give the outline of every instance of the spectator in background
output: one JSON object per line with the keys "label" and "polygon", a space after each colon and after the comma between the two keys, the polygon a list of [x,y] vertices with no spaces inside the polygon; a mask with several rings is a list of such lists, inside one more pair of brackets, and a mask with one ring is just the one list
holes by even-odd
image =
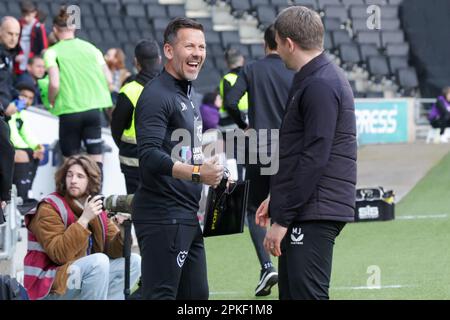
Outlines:
{"label": "spectator in background", "polygon": [[25,0],[20,3],[22,16],[19,21],[21,26],[21,31],[19,43],[20,45],[20,50],[19,54],[16,58],[15,73],[19,75],[27,71],[28,60],[33,57],[41,55],[42,51],[48,47],[47,37],[44,24],[39,21],[37,17],[38,15],[38,11],[36,5],[31,1]]}
{"label": "spectator in background", "polygon": [[12,115],[8,123],[11,134],[11,140],[15,149],[15,161],[13,181],[16,186],[18,194],[23,200],[24,204],[33,200],[29,198],[29,191],[31,190],[34,178],[40,161],[43,159],[45,150],[44,146],[36,142],[33,133],[29,129],[29,123],[26,119],[26,114],[22,111],[33,104],[35,93],[35,88],[32,83],[26,82],[18,83],[16,87],[19,92],[19,97],[20,103],[17,103],[18,107],[18,111]]}
{"label": "spectator in background", "polygon": [[[124,260],[123,256],[124,234],[120,226],[123,221],[119,218],[108,219],[107,212],[102,210],[102,200],[98,194],[101,188],[101,174],[99,168],[91,158],[84,156],[71,156],[55,174],[56,192],[47,196],[37,205],[36,210],[28,211],[25,221],[29,234],[28,249],[24,261],[25,268],[24,284],[31,299],[62,300],[124,300]],[[130,259],[130,287],[136,284],[141,272],[140,256],[132,252]]]}
{"label": "spectator in background", "polygon": [[218,128],[220,116],[219,113],[219,109],[222,105],[222,99],[220,95],[216,92],[206,93],[202,100],[202,104],[200,107],[200,111],[202,116],[203,124],[203,133],[209,129],[214,129]]}
{"label": "spectator in background", "polygon": [[440,141],[444,143],[448,143],[448,138],[444,135],[446,128],[450,127],[450,87],[445,87],[442,91],[442,95],[438,97],[436,103],[432,107],[430,111],[428,116],[430,123],[433,128],[440,128],[440,137],[441,135]]}
{"label": "spectator in background", "polygon": [[117,96],[124,82],[131,74],[125,67],[125,61],[126,57],[122,49],[118,48],[110,48],[105,55],[105,60],[111,73],[112,77],[112,82],[110,86],[110,90],[113,96],[113,102],[115,105],[116,99],[117,101]]}
{"label": "spectator in background", "polygon": [[59,140],[62,153],[64,157],[81,153],[81,141],[85,146],[88,154],[99,166],[102,171],[103,164],[102,149],[103,141],[101,135],[101,110],[113,106],[108,88],[109,71],[102,54],[95,46],[88,42],[75,37],[75,25],[70,23],[70,17],[67,12],[67,8],[63,6],[53,21],[53,32],[59,41],[45,52],[44,59],[49,78],[48,97],[51,113],[59,117]]}
{"label": "spectator in background", "polygon": [[18,51],[18,42],[20,35],[20,24],[14,17],[6,16],[1,19],[0,24],[0,112],[4,114],[7,118],[16,112],[16,106],[12,101],[17,95],[13,86],[13,64],[14,58]]}
{"label": "spectator in background", "polygon": [[42,105],[41,95],[40,90],[38,84],[38,80],[43,78],[45,74],[45,66],[43,58],[39,56],[35,56],[29,59],[27,67],[27,71],[18,76],[15,83],[22,83],[27,82],[32,84],[35,88],[35,94],[34,99],[32,105]]}
{"label": "spectator in background", "polygon": [[157,41],[143,40],[137,44],[135,51],[135,66],[139,73],[135,76],[133,80],[124,85],[120,90],[115,108],[112,115],[111,128],[112,135],[116,144],[119,148],[119,157],[121,170],[125,177],[127,193],[134,194],[139,184],[139,166],[134,117],[137,102],[146,84],[160,73],[162,65],[161,53]]}

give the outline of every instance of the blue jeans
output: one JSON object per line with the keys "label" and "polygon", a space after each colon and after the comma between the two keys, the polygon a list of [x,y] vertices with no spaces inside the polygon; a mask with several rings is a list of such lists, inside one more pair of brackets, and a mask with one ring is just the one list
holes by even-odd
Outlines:
{"label": "blue jeans", "polygon": [[[65,295],[50,294],[44,299],[51,300],[123,300],[125,259],[124,258],[110,259],[104,253],[95,253],[79,259],[74,262],[68,269],[69,277],[67,281],[67,289]],[[130,290],[137,282],[141,273],[141,258],[139,255],[132,253],[130,259]]]}

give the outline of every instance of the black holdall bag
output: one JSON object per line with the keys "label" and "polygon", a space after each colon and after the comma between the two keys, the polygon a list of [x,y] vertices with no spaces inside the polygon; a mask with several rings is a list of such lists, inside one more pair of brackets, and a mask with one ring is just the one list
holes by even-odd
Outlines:
{"label": "black holdall bag", "polygon": [[364,188],[356,190],[355,222],[372,221],[386,221],[395,219],[395,205],[394,200],[395,196],[393,190],[386,191],[381,187],[376,188]]}
{"label": "black holdall bag", "polygon": [[243,232],[247,206],[248,198],[249,181],[241,181],[231,182],[227,188],[229,173],[227,170],[220,184],[215,188],[210,187],[209,190],[206,203],[205,218],[203,233],[203,237],[208,237],[234,234]]}

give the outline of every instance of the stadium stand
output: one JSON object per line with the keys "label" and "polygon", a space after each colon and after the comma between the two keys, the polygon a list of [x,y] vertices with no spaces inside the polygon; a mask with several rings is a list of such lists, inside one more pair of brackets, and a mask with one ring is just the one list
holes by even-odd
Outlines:
{"label": "stadium stand", "polygon": [[[263,39],[263,31],[275,18],[280,11],[290,5],[304,5],[319,12],[326,28],[325,47],[329,52],[332,59],[343,67],[354,86],[356,97],[382,96],[417,95],[418,77],[413,65],[423,60],[416,56],[411,61],[410,56],[419,42],[405,35],[400,15],[402,11],[402,0],[198,0],[74,0],[70,2],[81,8],[81,28],[76,35],[92,42],[104,51],[110,47],[120,46],[127,55],[127,68],[131,69],[133,48],[140,38],[156,39],[162,46],[164,30],[169,20],[177,16],[187,16],[198,20],[204,25],[208,48],[208,60],[197,84],[198,90],[203,93],[214,90],[226,68],[223,58],[223,52],[230,46],[238,47],[246,56],[248,61],[264,56]],[[38,7],[49,13],[45,21],[47,29],[50,33],[53,14],[64,0],[41,0]],[[381,5],[381,30],[368,28],[368,8],[370,4]],[[19,3],[6,0],[0,0],[0,7],[10,14],[18,17],[20,13]],[[407,33],[418,28],[410,22],[406,21]],[[441,72],[437,66],[426,72]],[[406,0],[417,2],[421,0]]]}

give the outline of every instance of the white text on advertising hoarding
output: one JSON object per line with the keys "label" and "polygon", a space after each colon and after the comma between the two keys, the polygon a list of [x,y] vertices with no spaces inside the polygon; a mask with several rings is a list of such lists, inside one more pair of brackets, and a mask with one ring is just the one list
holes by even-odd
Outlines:
{"label": "white text on advertising hoarding", "polygon": [[356,115],[358,134],[392,134],[396,132],[397,128],[397,122],[398,110],[394,109],[369,110],[356,110]]}

